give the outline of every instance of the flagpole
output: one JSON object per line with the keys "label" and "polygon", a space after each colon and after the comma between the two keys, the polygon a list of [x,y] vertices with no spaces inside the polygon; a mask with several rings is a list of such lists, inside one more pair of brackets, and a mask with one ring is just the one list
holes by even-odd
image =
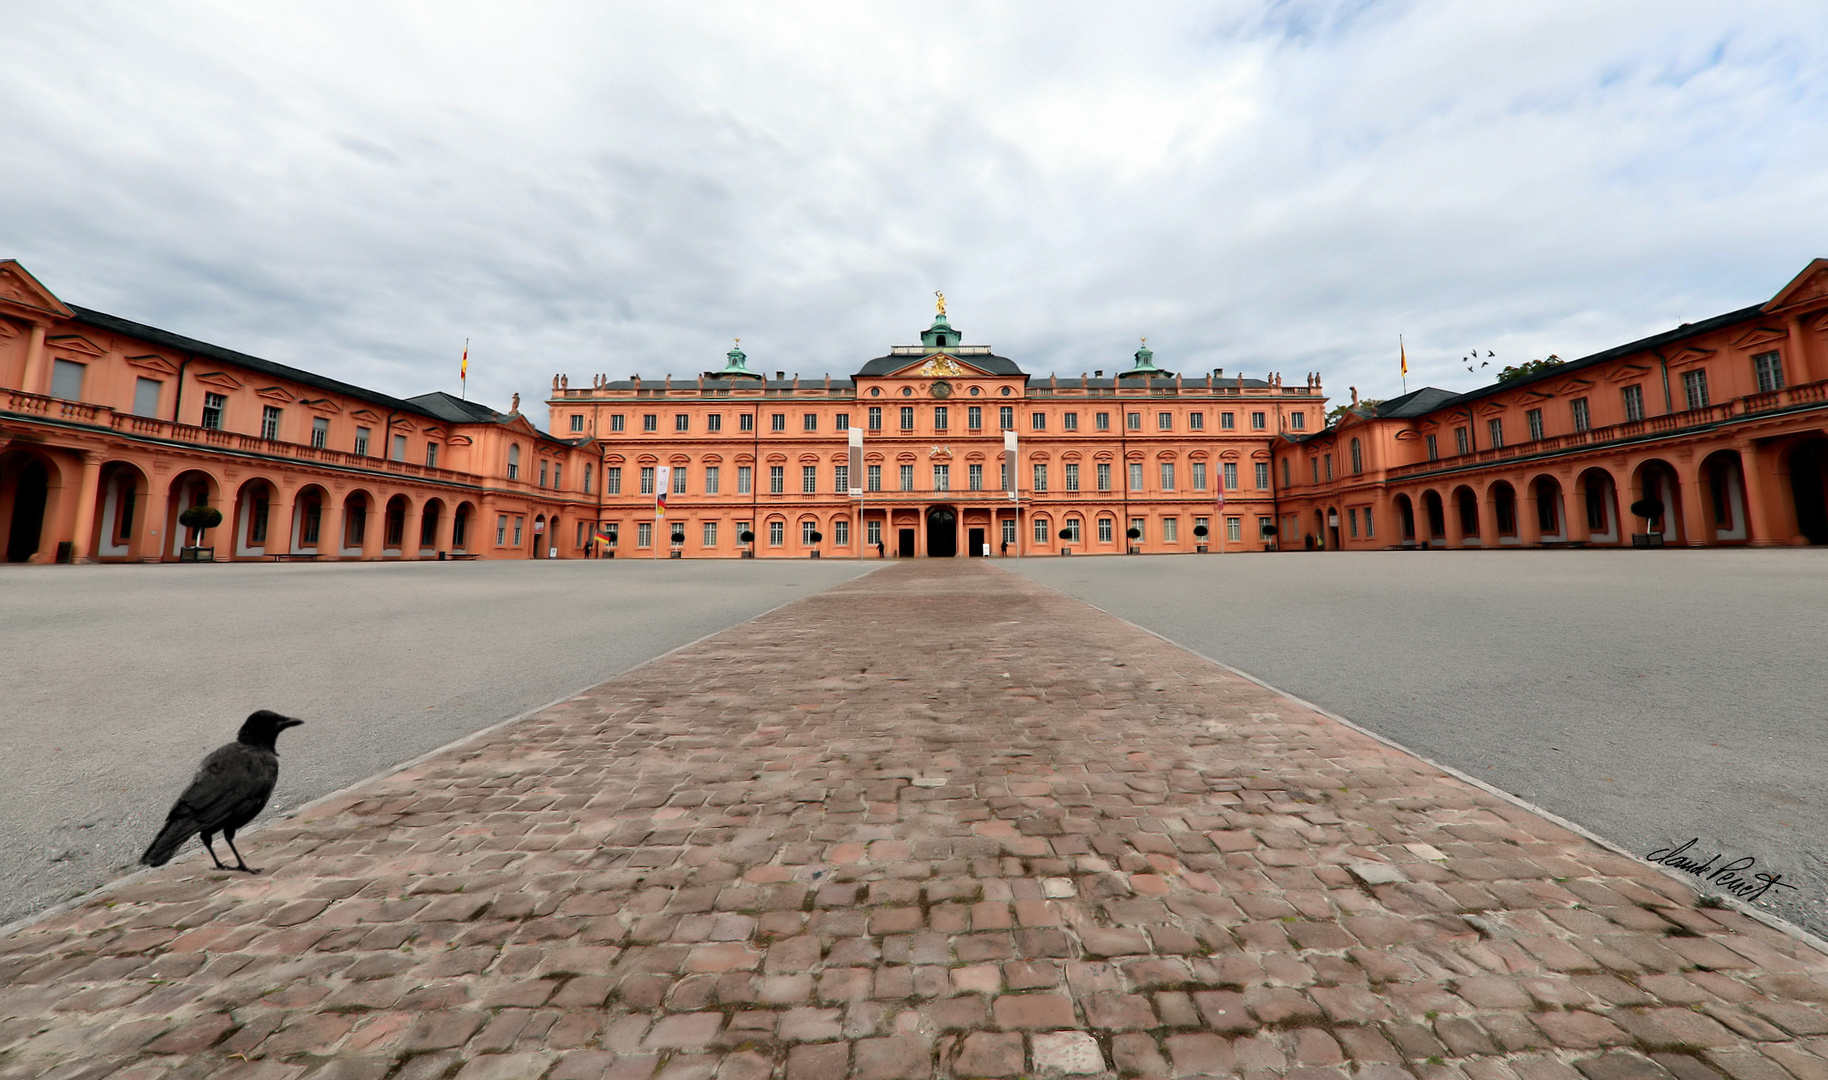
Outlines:
{"label": "flagpole", "polygon": [[1401,368],[1403,392],[1406,394],[1406,375],[1407,371],[1406,352],[1403,341],[1403,335],[1399,333],[1399,352]]}
{"label": "flagpole", "polygon": [[460,399],[467,401],[467,357],[469,340],[466,336],[466,340],[460,370]]}

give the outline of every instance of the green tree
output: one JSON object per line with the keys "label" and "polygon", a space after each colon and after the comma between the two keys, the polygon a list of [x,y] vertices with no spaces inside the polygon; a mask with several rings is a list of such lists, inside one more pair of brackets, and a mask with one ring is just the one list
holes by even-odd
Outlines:
{"label": "green tree", "polygon": [[1507,366],[1498,374],[1498,382],[1507,382],[1561,366],[1563,362],[1558,355],[1552,354],[1544,359],[1528,361],[1520,365]]}
{"label": "green tree", "polygon": [[[1348,402],[1335,407],[1327,413],[1326,426],[1335,426],[1344,416],[1346,412],[1355,408],[1355,407]],[[1362,410],[1372,409],[1381,404],[1383,399],[1361,399],[1356,408]]]}

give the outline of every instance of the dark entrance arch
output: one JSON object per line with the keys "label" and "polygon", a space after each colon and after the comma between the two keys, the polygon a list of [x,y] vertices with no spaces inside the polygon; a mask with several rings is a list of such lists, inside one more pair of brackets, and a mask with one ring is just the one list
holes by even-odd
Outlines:
{"label": "dark entrance arch", "polygon": [[1789,470],[1798,529],[1812,545],[1828,544],[1828,440],[1812,439],[1797,447],[1791,454]]}
{"label": "dark entrance arch", "polygon": [[6,562],[27,562],[38,551],[43,530],[43,519],[48,497],[49,474],[45,465],[34,458],[28,458],[14,474],[11,522],[7,541]]}
{"label": "dark entrance arch", "polygon": [[957,514],[951,507],[933,507],[927,511],[927,556],[932,557],[954,557],[957,553]]}

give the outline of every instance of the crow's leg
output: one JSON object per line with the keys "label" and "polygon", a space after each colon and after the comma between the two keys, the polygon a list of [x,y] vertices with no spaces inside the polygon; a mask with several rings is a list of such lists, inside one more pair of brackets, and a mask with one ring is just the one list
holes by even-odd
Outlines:
{"label": "crow's leg", "polygon": [[217,868],[225,871],[235,869],[222,863],[214,850],[212,840],[215,834],[213,831],[206,831],[200,834],[201,839]]}
{"label": "crow's leg", "polygon": [[235,830],[229,829],[223,832],[225,841],[237,860],[237,865],[231,868],[225,867],[225,869],[231,869],[252,874],[260,874],[261,870],[247,866],[244,859],[234,845],[233,839]]}

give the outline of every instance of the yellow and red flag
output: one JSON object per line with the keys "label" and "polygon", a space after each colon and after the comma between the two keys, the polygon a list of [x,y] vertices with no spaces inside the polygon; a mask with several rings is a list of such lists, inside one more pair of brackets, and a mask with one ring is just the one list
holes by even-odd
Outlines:
{"label": "yellow and red flag", "polygon": [[1406,354],[1401,335],[1399,335],[1399,351],[1401,370],[1401,375],[1406,377],[1408,368],[1407,367]]}

